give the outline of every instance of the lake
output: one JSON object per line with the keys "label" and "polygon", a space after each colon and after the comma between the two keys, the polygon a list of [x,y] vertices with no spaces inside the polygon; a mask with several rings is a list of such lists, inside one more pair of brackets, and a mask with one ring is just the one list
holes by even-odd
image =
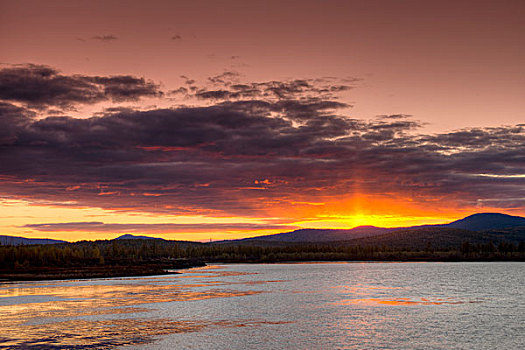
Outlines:
{"label": "lake", "polygon": [[66,281],[0,283],[0,349],[314,349],[524,349],[525,342],[525,263],[332,263],[215,265],[187,270],[175,275]]}

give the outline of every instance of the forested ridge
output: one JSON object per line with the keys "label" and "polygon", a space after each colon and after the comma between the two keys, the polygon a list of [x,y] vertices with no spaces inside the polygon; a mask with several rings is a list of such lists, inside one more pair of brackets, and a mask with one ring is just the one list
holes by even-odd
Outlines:
{"label": "forested ridge", "polygon": [[409,247],[396,248],[385,245],[350,245],[343,242],[328,244],[292,244],[277,246],[264,246],[263,242],[259,244],[243,245],[184,242],[176,241],[140,240],[87,241],[74,243],[47,245],[15,246],[0,246],[0,269],[24,269],[36,267],[67,267],[127,265],[187,260],[198,260],[208,262],[269,262],[327,260],[419,260],[423,259],[436,260],[521,260],[525,258],[525,244],[522,240],[519,244],[502,241],[497,244],[492,242],[475,244],[465,241],[460,246],[441,249],[435,249],[430,242],[422,249],[413,249]]}
{"label": "forested ridge", "polygon": [[8,245],[0,246],[0,279],[58,279],[123,276],[161,274],[183,268],[201,266],[207,263],[256,263],[322,261],[525,261],[525,227],[516,227],[478,232],[453,228],[426,227],[412,230],[400,230],[379,235],[332,242],[287,242],[258,239],[201,243],[186,241],[173,241],[161,239],[138,239],[134,236],[111,240],[83,241],[68,243],[29,245]]}

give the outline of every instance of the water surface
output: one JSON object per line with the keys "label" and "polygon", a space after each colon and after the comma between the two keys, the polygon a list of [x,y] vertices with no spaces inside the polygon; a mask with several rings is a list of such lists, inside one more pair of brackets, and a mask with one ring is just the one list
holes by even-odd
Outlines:
{"label": "water surface", "polygon": [[185,270],[182,274],[150,277],[11,283],[0,284],[0,349],[44,348],[49,349],[115,349],[262,349],[523,349],[525,344],[525,263],[327,263],[248,265],[221,265]]}

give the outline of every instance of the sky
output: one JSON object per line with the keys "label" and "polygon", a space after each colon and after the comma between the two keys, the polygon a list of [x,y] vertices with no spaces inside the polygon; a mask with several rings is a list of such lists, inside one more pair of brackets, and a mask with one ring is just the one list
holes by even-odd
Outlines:
{"label": "sky", "polygon": [[525,216],[525,26],[523,1],[172,1],[0,1],[0,234],[75,240],[109,239],[128,233],[184,240],[227,239],[290,231],[299,228],[350,228],[361,225],[392,227],[448,222],[478,212],[498,212]]}

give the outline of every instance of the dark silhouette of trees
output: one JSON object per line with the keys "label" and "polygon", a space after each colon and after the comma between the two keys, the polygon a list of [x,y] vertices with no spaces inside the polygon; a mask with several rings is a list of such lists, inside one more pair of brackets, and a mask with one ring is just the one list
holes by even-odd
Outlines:
{"label": "dark silhouette of trees", "polygon": [[63,244],[18,246],[0,246],[0,270],[24,270],[44,267],[71,268],[91,266],[126,266],[173,262],[185,260],[199,260],[209,262],[271,262],[306,261],[399,260],[403,261],[418,260],[525,260],[525,242],[516,243],[502,241],[477,244],[465,241],[458,247],[435,249],[429,242],[424,249],[412,249],[408,247],[398,248],[386,245],[347,245],[338,243],[310,244],[285,244],[273,246],[259,242],[258,244],[208,243],[135,239],[137,240],[85,241]]}

